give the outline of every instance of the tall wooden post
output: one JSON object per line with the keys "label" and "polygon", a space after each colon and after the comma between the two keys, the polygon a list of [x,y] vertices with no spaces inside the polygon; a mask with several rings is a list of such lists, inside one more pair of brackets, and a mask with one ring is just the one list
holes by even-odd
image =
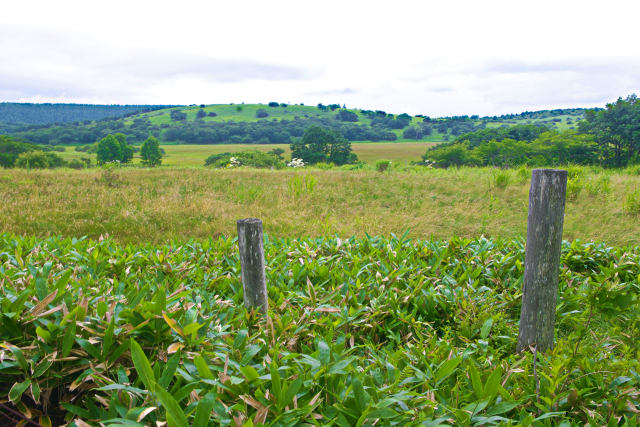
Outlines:
{"label": "tall wooden post", "polygon": [[517,349],[518,353],[534,345],[537,351],[544,351],[554,347],[554,329],[563,225],[567,179],[567,170],[533,169],[530,189],[526,248],[522,303]]}
{"label": "tall wooden post", "polygon": [[247,309],[258,308],[262,314],[266,314],[268,309],[268,302],[266,284],[263,238],[262,223],[260,219],[252,218],[242,219],[237,221],[238,238],[240,256],[242,281],[244,294],[244,304]]}

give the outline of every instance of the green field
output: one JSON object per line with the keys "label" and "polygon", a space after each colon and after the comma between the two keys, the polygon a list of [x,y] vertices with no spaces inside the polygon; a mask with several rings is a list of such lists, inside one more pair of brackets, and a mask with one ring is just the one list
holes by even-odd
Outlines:
{"label": "green field", "polygon": [[[166,153],[163,162],[163,166],[189,167],[203,166],[205,160],[209,155],[227,152],[233,152],[251,150],[269,151],[275,148],[281,148],[285,150],[284,158],[290,158],[289,144],[226,144],[204,145],[187,144],[181,145],[168,144],[162,146]],[[392,143],[353,143],[352,148],[359,160],[373,165],[377,160],[384,159],[402,163],[408,163],[414,161],[420,161],[429,146],[434,146],[437,142],[396,142]],[[65,152],[60,154],[67,161],[75,158],[88,157],[95,159],[95,155],[75,151],[73,147],[65,147]],[[140,160],[137,155],[133,164],[139,164]]]}
{"label": "green field", "polygon": [[[4,200],[0,214],[0,231],[37,236],[61,235],[98,237],[107,233],[122,242],[161,242],[235,234],[235,220],[245,217],[258,217],[264,220],[267,233],[280,237],[317,236],[350,236],[402,234],[422,238],[476,237],[482,235],[505,238],[519,237],[525,235],[530,171],[479,169],[435,169],[397,164],[391,172],[380,173],[370,166],[362,170],[328,169],[279,170],[179,168],[144,169],[135,167],[123,168],[111,173],[99,169],[75,171],[65,170],[44,171],[0,170],[0,192]],[[564,230],[565,239],[597,240],[619,245],[640,244],[640,177],[635,169],[615,171],[584,169],[584,176],[570,182]],[[498,176],[507,183],[506,189],[497,187]]]}

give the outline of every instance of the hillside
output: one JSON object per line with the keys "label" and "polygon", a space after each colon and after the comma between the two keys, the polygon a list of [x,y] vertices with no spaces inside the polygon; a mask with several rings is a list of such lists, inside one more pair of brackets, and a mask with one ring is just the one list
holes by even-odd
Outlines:
{"label": "hillside", "polygon": [[0,102],[0,123],[8,124],[31,125],[42,125],[81,122],[88,120],[101,120],[111,118],[120,118],[129,115],[169,107],[164,105],[105,105],[83,104],[45,103],[40,104],[32,103],[22,103]]}
{"label": "hillside", "polygon": [[59,120],[53,110],[42,107],[49,117],[41,120],[58,120],[58,124],[19,126],[14,123],[7,123],[0,114],[0,133],[5,133],[39,144],[90,144],[110,133],[124,133],[130,143],[139,143],[151,133],[164,142],[205,144],[228,143],[289,143],[303,134],[305,129],[314,124],[333,129],[351,141],[447,141],[461,134],[489,127],[511,126],[515,124],[529,124],[544,125],[551,129],[563,130],[572,128],[584,115],[584,109],[550,110],[490,117],[464,116],[433,118],[421,115],[395,114],[380,111],[340,108],[338,104],[313,106],[278,104],[274,102],[267,104],[231,104],[197,105],[155,109],[151,106],[137,106],[148,110],[139,113],[128,112],[122,108],[135,106],[88,106],[119,114],[119,118],[85,120],[80,123],[62,123],[62,117],[72,117],[64,113]]}

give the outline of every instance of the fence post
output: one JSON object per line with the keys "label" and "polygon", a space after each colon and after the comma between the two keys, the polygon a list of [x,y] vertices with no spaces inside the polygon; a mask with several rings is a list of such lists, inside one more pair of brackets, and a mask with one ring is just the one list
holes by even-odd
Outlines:
{"label": "fence post", "polygon": [[517,349],[517,353],[534,345],[537,351],[544,351],[554,347],[554,328],[559,272],[567,178],[567,170],[533,169],[529,197],[529,206],[522,303]]}
{"label": "fence post", "polygon": [[264,252],[263,242],[262,221],[256,218],[241,219],[237,221],[237,226],[241,268],[241,273],[244,295],[244,304],[247,309],[258,308],[262,314],[266,314],[268,309],[268,302],[266,284]]}

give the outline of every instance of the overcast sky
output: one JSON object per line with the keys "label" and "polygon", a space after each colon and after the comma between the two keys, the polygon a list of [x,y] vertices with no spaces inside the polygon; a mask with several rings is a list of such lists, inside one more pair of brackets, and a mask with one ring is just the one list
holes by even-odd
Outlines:
{"label": "overcast sky", "polygon": [[274,101],[311,105],[337,103],[353,107],[438,116],[462,114],[490,115],[551,108],[601,106],[622,96],[640,92],[640,33],[636,25],[640,11],[640,0],[438,1],[331,1],[213,1],[53,1],[3,1],[0,13],[0,101],[142,104],[263,103]]}

